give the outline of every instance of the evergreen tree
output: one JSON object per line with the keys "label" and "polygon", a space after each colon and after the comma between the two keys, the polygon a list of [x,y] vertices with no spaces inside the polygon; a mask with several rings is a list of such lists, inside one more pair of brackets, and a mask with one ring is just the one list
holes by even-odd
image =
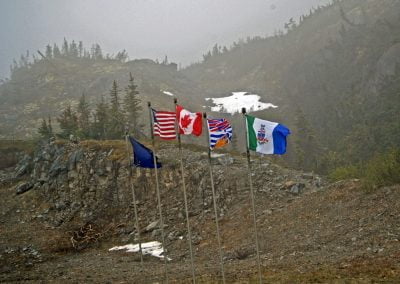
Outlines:
{"label": "evergreen tree", "polygon": [[51,136],[50,134],[50,130],[45,119],[42,119],[42,121],[41,125],[38,129],[38,133],[40,134],[41,138],[46,139],[50,138]]}
{"label": "evergreen tree", "polygon": [[108,132],[109,134],[109,138],[113,139],[117,139],[122,137],[125,129],[125,126],[124,115],[121,108],[120,104],[120,100],[119,93],[120,95],[120,90],[116,81],[114,79],[113,83],[112,88],[110,91],[110,111]]}
{"label": "evergreen tree", "polygon": [[137,90],[137,85],[135,85],[133,75],[130,73],[129,83],[125,90],[126,94],[124,102],[124,108],[126,116],[127,123],[131,131],[136,134],[141,133],[142,127],[139,122],[140,114],[142,110],[141,101],[138,96],[140,94]]}
{"label": "evergreen tree", "polygon": [[83,42],[81,41],[79,41],[78,48],[79,57],[82,57],[83,55],[84,50],[83,46]]}
{"label": "evergreen tree", "polygon": [[77,45],[74,40],[73,40],[71,44],[70,43],[69,51],[69,55],[73,57],[78,57],[78,49]]}
{"label": "evergreen tree", "polygon": [[53,57],[53,53],[52,48],[49,44],[48,46],[47,44],[45,54],[46,58],[51,59]]}
{"label": "evergreen tree", "polygon": [[70,104],[62,113],[57,119],[58,122],[62,131],[59,135],[61,137],[65,139],[69,138],[71,134],[76,136],[78,129],[78,118],[75,112],[72,109]]}
{"label": "evergreen tree", "polygon": [[99,139],[104,139],[108,138],[107,127],[109,124],[109,108],[106,102],[105,101],[103,96],[102,95],[100,103],[97,104],[94,116],[93,131],[94,137],[98,138]]}
{"label": "evergreen tree", "polygon": [[84,92],[80,99],[77,110],[78,117],[79,135],[84,138],[89,138],[90,134],[90,112],[89,105],[86,100]]}
{"label": "evergreen tree", "polygon": [[59,48],[56,43],[55,45],[54,43],[53,48],[53,55],[56,59],[56,57],[60,57],[61,53]]}
{"label": "evergreen tree", "polygon": [[67,56],[69,55],[69,46],[67,41],[65,37],[63,42],[62,49],[62,55]]}
{"label": "evergreen tree", "polygon": [[54,135],[52,125],[50,115],[48,118],[48,130],[50,137],[53,137]]}

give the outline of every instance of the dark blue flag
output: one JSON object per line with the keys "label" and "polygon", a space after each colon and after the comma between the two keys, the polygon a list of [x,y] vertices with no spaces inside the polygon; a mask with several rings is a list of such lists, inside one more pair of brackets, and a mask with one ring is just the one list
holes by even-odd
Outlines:
{"label": "dark blue flag", "polygon": [[[147,168],[155,168],[153,154],[153,152],[142,144],[137,141],[134,138],[130,137],[129,138],[133,148],[134,158],[133,165],[138,167]],[[158,158],[156,157],[157,168],[161,168],[161,163],[158,162]]]}

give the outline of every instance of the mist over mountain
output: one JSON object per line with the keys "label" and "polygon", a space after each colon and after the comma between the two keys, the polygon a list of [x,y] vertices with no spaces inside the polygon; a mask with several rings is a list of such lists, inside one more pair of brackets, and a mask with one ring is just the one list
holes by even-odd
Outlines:
{"label": "mist over mountain", "polygon": [[25,55],[27,50],[34,54],[48,44],[61,43],[63,38],[90,43],[99,43],[103,48],[105,53],[115,54],[122,49],[126,49],[131,59],[146,58],[162,60],[166,54],[169,59],[183,66],[202,60],[202,53],[210,48],[216,43],[229,46],[236,40],[250,36],[264,36],[283,26],[284,22],[292,17],[296,20],[313,6],[325,4],[327,0],[256,0],[251,2],[238,0],[200,1],[175,0],[169,1],[120,0],[116,1],[79,0],[65,1],[60,0],[50,1],[43,0],[35,1],[14,0],[10,1],[0,1],[0,55],[0,80],[9,77],[9,68],[14,57],[18,61],[21,54]]}
{"label": "mist over mountain", "polygon": [[[216,116],[228,117],[234,125],[241,125],[241,115],[224,113],[224,108],[216,108],[212,102],[217,98],[232,96],[232,92],[247,92],[259,97],[259,106],[270,105],[275,107],[264,109],[250,109],[259,117],[284,123],[292,129],[294,138],[289,140],[289,150],[284,159],[289,165],[326,173],[337,167],[363,163],[378,153],[384,153],[399,144],[399,97],[398,93],[400,10],[400,2],[393,0],[376,1],[344,0],[308,10],[298,18],[290,17],[269,37],[251,36],[237,39],[228,46],[218,42],[201,51],[201,60],[182,69],[167,55],[159,60],[129,58],[122,45],[116,54],[107,54],[103,46],[66,38],[60,43],[50,43],[41,50],[42,55],[26,54],[13,63],[10,79],[0,86],[0,137],[31,138],[37,136],[37,131],[44,118],[52,118],[56,130],[60,130],[57,121],[61,113],[70,107],[72,111],[76,111],[84,94],[90,113],[88,117],[94,124],[97,118],[95,111],[103,99],[107,102],[111,101],[110,93],[115,79],[121,97],[124,97],[130,74],[134,77],[142,109],[146,109],[146,102],[151,101],[154,106],[169,109],[173,108],[171,93],[189,108],[200,111],[205,110]],[[235,132],[238,139],[235,147],[240,151],[244,146],[244,130],[238,127]],[[145,126],[148,122],[148,114],[144,111],[138,115],[138,123]],[[92,137],[108,138],[92,128]],[[205,140],[188,139],[188,141],[204,144]],[[220,109],[220,113],[211,113],[213,109]],[[277,6],[268,6],[268,9],[277,10]]]}

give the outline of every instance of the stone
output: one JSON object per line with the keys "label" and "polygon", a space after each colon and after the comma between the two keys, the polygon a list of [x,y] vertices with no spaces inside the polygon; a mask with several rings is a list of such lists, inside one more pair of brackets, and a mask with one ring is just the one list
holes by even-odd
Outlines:
{"label": "stone", "polygon": [[155,221],[149,224],[145,229],[146,232],[148,232],[152,231],[158,227],[159,223],[158,219],[157,221]]}
{"label": "stone", "polygon": [[304,179],[306,179],[310,180],[314,179],[314,175],[311,173],[304,173],[300,176]]}
{"label": "stone", "polygon": [[50,177],[54,177],[58,175],[62,172],[68,171],[67,170],[67,168],[65,164],[63,163],[62,158],[61,156],[58,156],[55,161],[54,161],[50,167],[49,172]]}
{"label": "stone", "polygon": [[28,182],[20,184],[16,188],[16,194],[18,195],[26,192],[33,188],[33,183]]}
{"label": "stone", "polygon": [[303,183],[297,183],[290,188],[290,192],[296,195],[301,193],[304,188],[305,188],[305,184]]}

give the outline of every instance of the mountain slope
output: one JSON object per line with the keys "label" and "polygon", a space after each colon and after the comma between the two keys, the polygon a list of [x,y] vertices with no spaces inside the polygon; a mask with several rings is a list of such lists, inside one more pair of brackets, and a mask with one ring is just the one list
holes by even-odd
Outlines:
{"label": "mountain slope", "polygon": [[324,170],[336,163],[356,162],[368,159],[377,152],[400,145],[400,87],[399,83],[400,45],[400,2],[391,0],[378,1],[347,0],[335,2],[331,5],[317,10],[301,19],[300,23],[287,24],[287,33],[264,39],[260,38],[251,39],[245,43],[237,44],[230,50],[207,57],[204,63],[192,66],[182,71],[189,79],[195,81],[198,87],[202,87],[215,94],[222,95],[234,90],[242,90],[254,92],[262,96],[263,100],[279,106],[278,114],[269,110],[257,112],[259,116],[271,119],[276,118],[289,125],[293,132],[293,139],[302,148],[295,151],[295,160],[304,167]]}

